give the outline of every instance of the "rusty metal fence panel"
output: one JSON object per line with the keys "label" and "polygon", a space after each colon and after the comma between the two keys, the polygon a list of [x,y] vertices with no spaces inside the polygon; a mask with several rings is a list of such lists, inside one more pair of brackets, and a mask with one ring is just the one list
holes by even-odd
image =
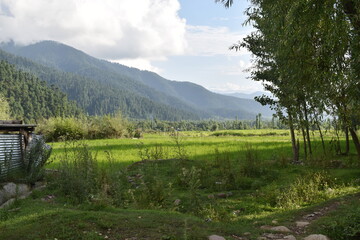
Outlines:
{"label": "rusty metal fence panel", "polygon": [[22,154],[23,154],[22,148],[23,144],[23,136],[20,134],[1,134],[0,137],[0,179],[4,178],[10,174],[21,170],[23,166]]}

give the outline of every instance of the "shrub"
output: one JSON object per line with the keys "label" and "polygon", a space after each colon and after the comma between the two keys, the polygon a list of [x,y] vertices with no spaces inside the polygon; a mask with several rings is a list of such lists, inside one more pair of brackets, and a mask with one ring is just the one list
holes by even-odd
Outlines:
{"label": "shrub", "polygon": [[51,147],[45,144],[44,140],[41,136],[35,135],[30,143],[29,150],[25,151],[24,162],[23,161],[25,172],[25,181],[28,183],[33,184],[37,181],[43,179],[45,174],[44,165],[48,164],[48,160],[51,154]]}
{"label": "shrub", "polygon": [[90,118],[89,120],[87,137],[91,139],[115,138],[119,138],[124,136],[127,132],[127,123],[121,115],[122,114],[118,113],[113,116],[109,115],[105,115],[103,116]]}
{"label": "shrub", "polygon": [[128,177],[131,178],[132,186],[128,191],[130,195],[131,199],[130,200],[134,203],[137,208],[148,208],[153,209],[162,208],[166,208],[170,198],[172,191],[172,184],[164,181],[159,177],[157,163],[151,167],[147,167],[146,169],[142,169],[139,173]]}
{"label": "shrub", "polygon": [[55,117],[44,121],[40,123],[38,128],[38,132],[44,135],[46,141],[72,140],[76,140],[84,138],[86,134],[86,125],[82,120],[75,118],[69,118]]}
{"label": "shrub", "polygon": [[329,176],[326,172],[317,172],[298,178],[288,187],[279,192],[276,202],[277,206],[282,208],[289,209],[294,209],[306,204],[318,202],[321,200],[325,200],[330,197],[332,191],[331,187],[335,185],[333,180]]}
{"label": "shrub", "polygon": [[54,179],[53,185],[59,189],[61,193],[69,198],[71,202],[76,203],[82,203],[91,200],[99,191],[100,187],[99,168],[98,163],[95,156],[91,153],[86,145],[77,145],[70,151],[66,146],[65,153],[60,161],[58,178]]}
{"label": "shrub", "polygon": [[348,206],[339,213],[336,213],[320,223],[322,227],[322,233],[328,236],[332,239],[341,240],[355,240],[360,238],[360,208],[357,204],[359,203],[355,203]]}
{"label": "shrub", "polygon": [[[59,141],[63,140],[65,141],[69,140],[90,139],[117,138],[126,136],[131,137],[129,133],[128,134],[129,125],[127,121],[119,114],[110,115],[90,117],[72,118],[74,117],[67,118],[57,117],[51,118],[47,120],[43,120],[39,125],[38,132],[45,136],[46,141]],[[142,133],[135,132],[138,135]]]}
{"label": "shrub", "polygon": [[263,175],[264,170],[261,164],[261,161],[258,155],[257,149],[254,148],[251,144],[247,143],[245,146],[245,160],[242,166],[242,174],[247,177],[259,177],[262,173]]}
{"label": "shrub", "polygon": [[168,149],[159,144],[156,144],[152,147],[146,147],[141,141],[141,143],[137,145],[139,150],[138,153],[141,160],[156,160],[167,159],[169,155]]}

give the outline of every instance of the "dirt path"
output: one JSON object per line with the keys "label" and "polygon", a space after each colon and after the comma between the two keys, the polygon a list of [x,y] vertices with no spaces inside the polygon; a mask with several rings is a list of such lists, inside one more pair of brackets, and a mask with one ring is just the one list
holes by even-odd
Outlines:
{"label": "dirt path", "polygon": [[[265,233],[257,239],[262,240],[299,240],[313,233],[307,231],[309,226],[315,221],[327,215],[332,212],[337,210],[340,206],[349,202],[355,198],[360,198],[360,193],[359,193],[331,201],[325,205],[314,209],[301,216],[300,216],[290,223],[289,222],[288,227],[282,226],[262,226],[260,229],[269,230],[273,233]],[[313,238],[316,239],[326,239],[325,237],[323,238]],[[281,230],[283,231],[276,231],[276,228]]]}

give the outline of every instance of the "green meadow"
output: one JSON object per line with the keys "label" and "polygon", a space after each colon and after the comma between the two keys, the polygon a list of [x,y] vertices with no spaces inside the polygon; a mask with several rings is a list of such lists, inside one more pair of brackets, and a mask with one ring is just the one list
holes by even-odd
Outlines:
{"label": "green meadow", "polygon": [[[215,149],[221,152],[227,152],[235,157],[242,153],[249,144],[254,146],[262,159],[270,159],[278,156],[291,157],[291,143],[287,130],[233,130],[231,131],[205,132],[179,132],[179,137],[182,145],[188,154],[189,159],[194,160],[214,160]],[[85,144],[97,155],[98,160],[102,161],[106,161],[109,152],[117,162],[128,164],[142,160],[139,154],[140,150],[145,148],[152,149],[160,145],[166,153],[166,158],[175,158],[173,151],[176,146],[174,138],[170,135],[172,133],[160,132],[154,133],[144,134],[144,137],[139,139],[115,139],[85,140],[81,142]],[[71,148],[71,145],[78,144],[78,140],[76,143],[70,142],[63,142],[51,143],[53,150],[52,159],[56,165],[58,156],[67,148]]]}
{"label": "green meadow", "polygon": [[[327,235],[332,239],[355,239],[360,221],[359,197],[360,187],[360,174],[359,161],[352,147],[348,156],[339,156],[333,151],[332,132],[325,133],[325,152],[318,133],[313,134],[313,156],[306,159],[301,155],[301,163],[293,164],[290,137],[287,130],[238,130],[234,131],[158,133],[149,133],[138,139],[112,139],[73,141],[51,143],[53,150],[46,177],[47,185],[46,190],[35,190],[31,198],[19,200],[10,208],[0,210],[0,239],[39,239],[204,239],[213,234],[221,235],[228,239],[257,239],[270,231],[260,228],[265,225],[275,226],[280,225],[287,226],[298,240],[311,233],[321,233]],[[342,208],[337,208],[325,213],[323,217],[311,223],[308,231],[300,232],[296,230],[295,221],[306,215],[335,204],[341,203]],[[340,145],[345,145],[342,137]]]}

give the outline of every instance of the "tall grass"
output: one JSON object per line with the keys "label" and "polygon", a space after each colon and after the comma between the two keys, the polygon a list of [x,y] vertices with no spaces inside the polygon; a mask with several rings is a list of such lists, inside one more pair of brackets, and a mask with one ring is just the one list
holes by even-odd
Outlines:
{"label": "tall grass", "polygon": [[47,120],[43,120],[39,125],[37,130],[40,134],[44,135],[47,141],[57,141],[87,139],[94,139],[115,138],[126,137],[141,136],[141,132],[139,130],[135,130],[131,127],[129,122],[120,115],[122,114],[116,114],[114,115],[109,115],[89,117],[84,116],[80,118],[68,117],[69,118],[58,117],[54,117]]}

